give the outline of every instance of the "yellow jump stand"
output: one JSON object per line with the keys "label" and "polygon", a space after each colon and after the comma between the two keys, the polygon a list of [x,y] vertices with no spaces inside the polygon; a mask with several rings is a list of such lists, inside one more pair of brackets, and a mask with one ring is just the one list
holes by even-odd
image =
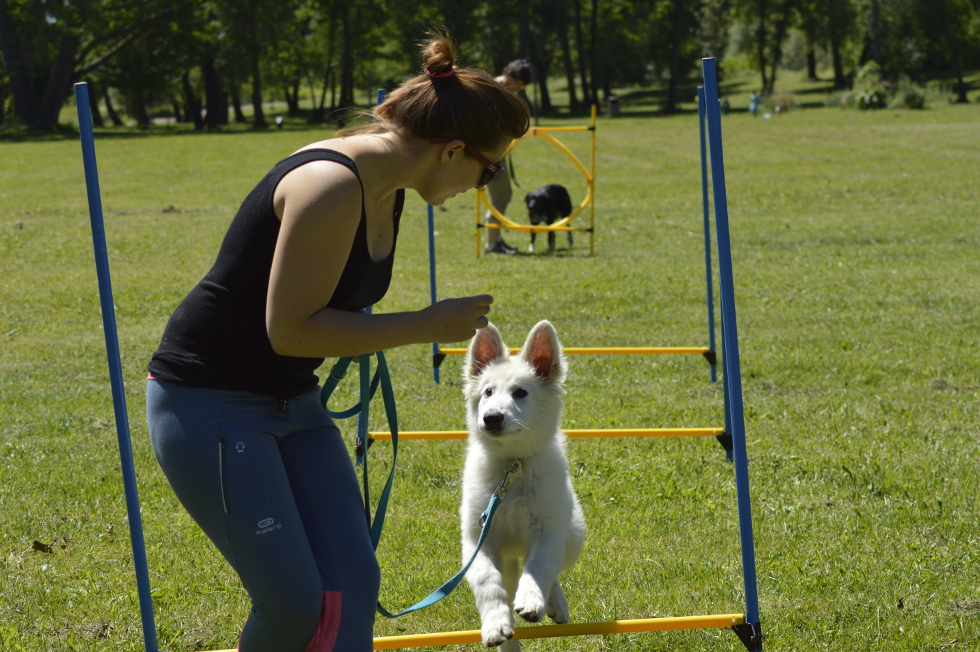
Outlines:
{"label": "yellow jump stand", "polygon": [[[535,137],[541,138],[553,144],[571,160],[583,175],[587,184],[586,196],[572,214],[550,225],[537,226],[517,223],[504,216],[490,201],[485,188],[479,188],[476,192],[476,254],[478,258],[482,253],[481,228],[518,230],[531,233],[554,232],[588,232],[590,241],[590,255],[594,254],[595,203],[594,198],[597,106],[591,105],[591,120],[589,126],[561,127],[533,127],[521,138],[513,141],[507,151],[508,153],[524,140]],[[581,160],[562,143],[550,134],[558,132],[581,132],[590,131],[590,151],[589,168],[585,167]],[[568,225],[587,208],[589,209],[590,219],[589,228],[577,228]],[[484,206],[501,224],[482,224],[482,214]]]}

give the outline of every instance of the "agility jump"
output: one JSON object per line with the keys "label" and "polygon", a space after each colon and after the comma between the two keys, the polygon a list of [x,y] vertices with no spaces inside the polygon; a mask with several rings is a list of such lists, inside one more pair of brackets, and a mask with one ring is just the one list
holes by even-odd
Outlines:
{"label": "agility jump", "polygon": [[[741,546],[745,613],[667,618],[650,618],[625,621],[525,627],[515,627],[515,639],[688,629],[731,628],[749,652],[761,652],[763,640],[759,616],[757,583],[741,388],[728,217],[715,59],[703,59],[705,86],[699,88],[699,129],[700,133],[707,275],[709,279],[708,300],[712,356],[714,343],[712,295],[710,281],[710,229],[706,143],[710,134],[711,155],[710,159],[721,289],[724,412],[725,428],[655,428],[564,430],[567,437],[716,437],[734,463],[738,519]],[[397,649],[481,642],[481,632],[473,630],[375,638],[374,650]],[[369,432],[370,439],[392,441],[396,447],[398,440],[442,440],[467,438],[467,431],[396,431],[395,435],[383,432]],[[655,353],[676,352],[708,354],[700,347],[679,347],[674,350],[664,347],[604,348],[586,349],[569,347],[565,353]],[[465,349],[444,349],[440,354],[465,353]]]}
{"label": "agility jump", "polygon": [[[658,618],[515,628],[515,639],[632,632],[731,627],[749,652],[761,652],[763,639],[760,622],[743,407],[730,240],[721,135],[721,123],[715,58],[702,60],[705,86],[699,92],[699,107],[703,152],[705,120],[710,138],[711,172],[719,263],[725,424],[724,434],[731,438],[734,466],[745,605],[744,613],[672,618]],[[113,400],[144,640],[146,652],[158,652],[156,633],[124,390],[106,247],[87,85],[82,83],[75,86],[94,246]],[[375,638],[375,650],[477,642],[481,639],[478,630]],[[717,429],[675,429],[669,434],[706,436],[717,435]],[[648,429],[643,436],[667,435],[668,431]],[[639,437],[641,431],[622,431],[629,432]]]}
{"label": "agility jump", "polygon": [[[571,160],[582,174],[587,184],[587,192],[585,197],[576,209],[568,216],[550,225],[533,225],[516,223],[505,216],[490,202],[485,188],[476,188],[476,253],[479,258],[482,253],[480,228],[517,230],[530,233],[565,232],[588,232],[590,240],[590,255],[594,253],[595,200],[595,166],[597,106],[591,105],[591,120],[589,126],[561,127],[532,127],[522,138],[513,141],[505,154],[509,153],[521,142],[530,138],[539,137],[553,144]],[[590,157],[588,170],[575,154],[550,133],[560,132],[581,132],[590,131]],[[590,210],[589,228],[576,228],[568,225],[587,208]],[[482,209],[484,205],[501,224],[483,224],[482,219]]]}

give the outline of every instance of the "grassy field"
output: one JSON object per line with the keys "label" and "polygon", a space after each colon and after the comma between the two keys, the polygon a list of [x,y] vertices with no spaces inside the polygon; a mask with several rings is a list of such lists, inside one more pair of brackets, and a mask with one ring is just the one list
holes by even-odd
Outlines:
{"label": "grassy field", "polygon": [[[807,107],[767,121],[734,111],[723,123],[762,619],[769,650],[863,650],[889,652],[980,649],[980,531],[977,506],[980,441],[980,111],[974,104],[921,111],[854,112]],[[142,644],[78,142],[71,138],[0,140],[0,651],[142,650]],[[274,162],[326,132],[293,124],[263,133],[105,132],[97,141],[120,340],[161,650],[176,652],[233,648],[248,600],[232,572],[181,509],[152,456],[143,419],[145,366],[175,305],[212,264],[218,244],[241,199]],[[492,318],[510,345],[518,345],[538,319],[551,319],[566,346],[701,346],[707,342],[697,122],[691,113],[660,119],[637,95],[619,119],[600,118],[595,255],[589,257],[586,236],[554,253],[475,258],[472,192],[436,213],[439,297],[490,292],[496,297]],[[572,440],[568,451],[590,531],[583,558],[564,580],[575,621],[741,612],[743,605],[733,468],[713,439]],[[382,600],[390,610],[408,606],[459,568],[458,510],[462,442],[404,442],[382,550]],[[722,396],[701,357],[571,357],[566,427],[722,427]],[[390,352],[402,430],[464,427],[459,358],[446,359],[439,386],[432,382],[430,347],[421,345]],[[379,311],[420,308],[429,301],[425,209],[418,197],[409,196],[391,291]],[[744,650],[731,631],[705,630],[530,641],[525,650]],[[397,621],[378,623],[378,635],[478,628],[477,613],[465,587],[439,605]],[[550,144],[529,141],[514,159],[523,189],[561,182],[580,200],[585,183]],[[376,479],[382,479],[391,448],[379,443],[371,449]],[[570,134],[562,140],[585,156],[586,138]],[[336,406],[352,401],[353,382],[338,389]],[[526,235],[512,232],[505,237],[526,249]],[[371,427],[385,427],[378,405]],[[519,190],[511,215],[522,217]]]}

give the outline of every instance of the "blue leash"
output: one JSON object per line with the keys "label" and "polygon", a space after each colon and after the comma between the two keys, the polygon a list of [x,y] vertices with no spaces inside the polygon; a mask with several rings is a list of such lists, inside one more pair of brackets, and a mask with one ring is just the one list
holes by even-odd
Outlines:
{"label": "blue leash", "polygon": [[[329,415],[335,418],[348,418],[360,413],[355,454],[357,464],[364,464],[363,487],[366,513],[372,545],[377,550],[382,531],[394,475],[397,458],[398,435],[396,406],[388,368],[383,352],[378,351],[378,368],[372,381],[370,374],[370,355],[359,355],[360,377],[360,401],[344,412],[334,412],[327,408],[327,402],[339,382],[344,377],[353,357],[341,358],[333,367],[321,391],[321,403]],[[367,448],[373,440],[369,439],[367,429],[369,403],[380,385],[390,428],[393,453],[392,467],[378,504],[374,519],[371,518],[368,482]],[[432,605],[448,596],[460,583],[479,552],[488,534],[494,513],[506,494],[507,486],[513,476],[520,477],[522,470],[521,460],[514,460],[492,495],[486,509],[481,516],[481,532],[472,555],[460,571],[416,604],[396,614],[390,612],[379,602],[376,610],[387,618],[396,618]]]}

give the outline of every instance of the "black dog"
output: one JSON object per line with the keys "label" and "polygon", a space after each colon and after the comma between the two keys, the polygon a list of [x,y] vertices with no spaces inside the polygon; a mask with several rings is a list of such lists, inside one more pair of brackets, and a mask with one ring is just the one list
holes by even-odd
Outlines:
{"label": "black dog", "polygon": [[[536,225],[543,223],[551,226],[557,219],[569,216],[572,211],[572,205],[570,197],[567,191],[563,186],[556,184],[550,184],[539,189],[529,192],[525,198],[531,224]],[[548,242],[550,251],[555,249],[555,232],[551,230],[548,234]],[[531,242],[528,251],[533,252],[536,235],[535,231],[531,233]],[[573,243],[572,232],[568,232],[568,243],[570,247]]]}

